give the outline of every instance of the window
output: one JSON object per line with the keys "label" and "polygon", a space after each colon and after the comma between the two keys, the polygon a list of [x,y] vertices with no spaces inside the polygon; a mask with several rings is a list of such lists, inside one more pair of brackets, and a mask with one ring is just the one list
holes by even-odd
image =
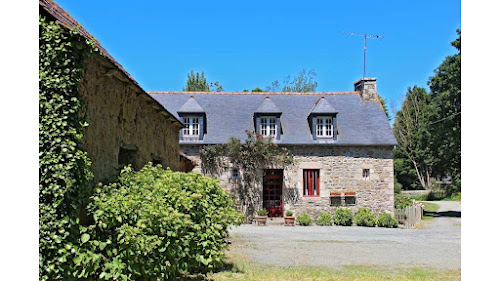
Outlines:
{"label": "window", "polygon": [[368,181],[369,179],[370,174],[370,170],[368,169],[363,169],[363,179],[364,181]]}
{"label": "window", "polygon": [[277,132],[277,129],[276,118],[274,117],[261,117],[261,124],[260,133],[265,137],[270,137],[268,136],[275,137]]}
{"label": "window", "polygon": [[184,117],[184,122],[185,128],[183,128],[183,135],[186,136],[199,136],[199,117]]}
{"label": "window", "polygon": [[319,186],[320,180],[319,173],[319,169],[304,169],[303,172],[303,195],[306,196],[318,196],[320,195]]}
{"label": "window", "polygon": [[316,133],[317,137],[329,138],[333,137],[333,122],[332,117],[318,117],[317,120],[317,124]]}
{"label": "window", "polygon": [[240,176],[239,169],[233,168],[231,174],[231,178],[235,180],[240,179]]}

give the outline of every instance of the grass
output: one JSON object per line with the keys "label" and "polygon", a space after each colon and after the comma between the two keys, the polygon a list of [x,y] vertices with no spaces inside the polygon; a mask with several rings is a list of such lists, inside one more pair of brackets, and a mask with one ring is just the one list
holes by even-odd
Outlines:
{"label": "grass", "polygon": [[460,280],[460,270],[440,270],[429,268],[391,268],[379,266],[354,265],[335,268],[316,266],[296,266],[288,267],[284,266],[266,265],[255,264],[247,261],[241,257],[238,258],[233,256],[229,258],[231,266],[222,271],[210,274],[204,279],[194,279],[197,280],[210,280],[214,281],[219,280],[223,281],[228,280],[242,280],[249,281],[272,280],[280,281],[297,280],[306,280],[310,281],[314,280],[321,281],[364,281],[387,280]]}
{"label": "grass", "polygon": [[427,194],[413,195],[408,198],[413,199],[417,201],[457,201],[461,202],[461,192],[453,193],[452,195],[447,197],[446,193],[443,191],[438,191],[433,190],[429,193]]}
{"label": "grass", "polygon": [[425,204],[424,215],[422,219],[423,220],[430,220],[434,219],[435,216],[431,215],[437,213],[438,209],[439,209],[439,205],[432,203],[427,202],[423,202],[424,206]]}

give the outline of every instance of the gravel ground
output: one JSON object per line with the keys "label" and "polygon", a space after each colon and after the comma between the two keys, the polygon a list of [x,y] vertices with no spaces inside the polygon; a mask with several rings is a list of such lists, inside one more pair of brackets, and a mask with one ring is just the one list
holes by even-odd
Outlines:
{"label": "gravel ground", "polygon": [[267,226],[243,225],[230,231],[232,242],[231,249],[233,253],[245,255],[250,262],[285,266],[308,265],[336,267],[348,265],[381,265],[391,267],[430,267],[444,269],[460,269],[461,239],[460,217],[448,217],[460,215],[460,202],[433,201],[440,206],[437,217],[431,221],[424,221],[423,228],[415,229],[397,229],[333,226],[329,227],[315,226],[301,227]]}

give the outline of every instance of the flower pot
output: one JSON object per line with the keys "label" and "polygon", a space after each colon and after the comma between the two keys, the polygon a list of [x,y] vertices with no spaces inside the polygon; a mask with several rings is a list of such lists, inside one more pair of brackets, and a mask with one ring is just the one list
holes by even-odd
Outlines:
{"label": "flower pot", "polygon": [[330,196],[333,197],[339,197],[342,195],[339,193],[331,193]]}
{"label": "flower pot", "polygon": [[344,195],[347,196],[355,196],[356,194],[356,192],[345,192]]}
{"label": "flower pot", "polygon": [[256,216],[255,219],[257,223],[257,225],[264,225],[265,227],[267,220],[268,216]]}
{"label": "flower pot", "polygon": [[285,226],[294,226],[295,224],[295,217],[291,216],[289,217],[285,216],[284,218]]}

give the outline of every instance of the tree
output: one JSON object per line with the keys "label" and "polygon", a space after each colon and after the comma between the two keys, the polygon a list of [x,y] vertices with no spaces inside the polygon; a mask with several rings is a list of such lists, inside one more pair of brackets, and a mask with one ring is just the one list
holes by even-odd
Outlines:
{"label": "tree", "polygon": [[191,72],[187,75],[188,77],[185,88],[183,88],[183,91],[195,91],[206,92],[211,91],[222,92],[223,88],[218,81],[208,83],[203,71],[201,73],[197,72],[195,74],[193,70],[191,70]]}
{"label": "tree", "polygon": [[393,130],[399,145],[396,149],[396,154],[400,153],[406,157],[411,163],[416,173],[420,185],[424,188],[430,188],[432,184],[431,179],[435,162],[432,150],[429,146],[430,134],[428,131],[428,120],[430,112],[430,97],[426,90],[415,85],[413,88],[408,88],[405,101],[403,102],[401,110],[397,113]]}
{"label": "tree", "polygon": [[242,144],[239,138],[231,137],[226,144],[210,145],[200,149],[201,166],[202,172],[211,176],[215,176],[219,175],[227,168],[226,163],[231,163],[232,167],[239,169],[242,176],[242,182],[234,185],[235,198],[247,220],[250,221],[261,206],[262,201],[258,183],[262,178],[262,170],[271,166],[276,167],[283,166],[293,163],[293,158],[286,148],[280,147],[273,143],[271,138],[265,138],[261,135],[247,130],[247,139]]}
{"label": "tree", "polygon": [[263,90],[258,87],[257,87],[250,92],[264,92],[264,90]]}
{"label": "tree", "polygon": [[428,84],[430,86],[432,101],[431,105],[433,114],[430,117],[430,129],[432,137],[432,149],[435,150],[438,167],[437,173],[442,176],[451,175],[454,187],[456,191],[460,191],[460,185],[461,173],[460,169],[461,163],[461,81],[461,30],[457,29],[458,38],[450,44],[458,50],[457,54],[447,57],[435,71],[434,76],[430,77]]}
{"label": "tree", "polygon": [[266,87],[266,91],[271,92],[279,92],[277,91],[286,92],[313,92],[316,90],[318,83],[314,80],[317,75],[314,70],[307,71],[303,69],[293,78],[289,75],[284,78],[282,84],[282,88],[278,80],[273,81],[271,85]]}

